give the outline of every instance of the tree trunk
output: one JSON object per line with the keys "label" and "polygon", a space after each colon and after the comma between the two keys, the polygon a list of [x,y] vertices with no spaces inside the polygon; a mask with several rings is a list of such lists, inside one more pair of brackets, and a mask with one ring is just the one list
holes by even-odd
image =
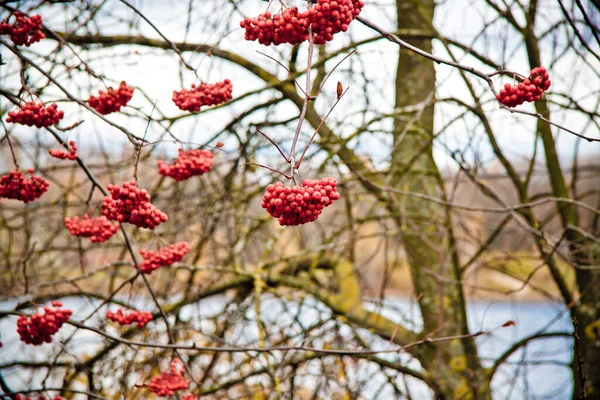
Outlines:
{"label": "tree trunk", "polygon": [[[401,238],[408,257],[413,281],[424,322],[424,335],[447,336],[468,334],[465,300],[460,282],[459,261],[453,247],[453,234],[448,211],[444,206],[411,198],[401,198],[392,209],[397,225],[409,234]],[[406,106],[427,103],[423,110],[409,113],[396,114],[393,127],[394,145],[388,180],[391,187],[444,198],[443,182],[432,154],[434,120],[435,84],[435,71],[433,62],[402,48],[399,55],[395,84],[396,88],[395,110]],[[440,387],[440,398],[491,399],[489,384],[479,360],[475,343],[471,338],[429,346],[421,362],[432,378]],[[432,25],[435,5],[433,0],[397,0],[398,27],[404,29],[429,29]],[[410,43],[428,52],[432,50],[431,39],[408,39]]]}
{"label": "tree trunk", "polygon": [[[573,376],[573,399],[600,399],[600,292],[597,288],[600,284],[600,271],[596,268],[600,261],[600,246],[593,240],[582,234],[578,228],[581,224],[574,204],[558,201],[556,205],[569,246],[572,265],[574,266],[578,291],[581,297],[577,303],[570,304],[572,316],[577,319],[579,327],[579,344],[575,346],[571,365]],[[542,142],[546,159],[546,166],[553,195],[560,198],[571,198],[566,181],[559,160],[550,124],[538,119],[537,130]],[[537,1],[530,5],[525,33],[525,40],[530,66],[533,68],[541,65],[540,50],[534,28],[537,14]],[[551,119],[550,113],[546,100],[542,100],[535,103],[536,112],[547,119]],[[583,387],[585,381],[585,391]]]}

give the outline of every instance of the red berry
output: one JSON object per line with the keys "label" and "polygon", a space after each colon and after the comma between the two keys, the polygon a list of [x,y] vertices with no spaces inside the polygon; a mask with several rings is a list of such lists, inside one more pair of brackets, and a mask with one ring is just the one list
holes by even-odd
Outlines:
{"label": "red berry", "polygon": [[224,81],[211,84],[202,83],[197,86],[193,84],[190,90],[184,89],[173,92],[172,100],[181,110],[193,112],[199,111],[202,106],[211,105],[216,105],[228,101],[232,98],[232,84],[229,79],[225,79]]}
{"label": "red berry", "polygon": [[[22,172],[17,170],[14,170],[0,177],[0,198],[16,199],[27,203],[37,199],[43,195],[48,189],[49,183],[41,177],[32,175],[28,180]],[[31,174],[33,169],[27,171]]]}
{"label": "red berry", "polygon": [[74,141],[70,141],[69,144],[69,148],[68,152],[62,149],[60,150],[51,149],[50,148],[49,153],[52,157],[60,159],[64,159],[75,160],[77,157],[77,151],[78,147]]}
{"label": "red berry", "polygon": [[7,22],[10,16],[1,23],[0,24],[0,35],[6,34],[10,35],[11,40],[15,46],[24,45],[27,47],[36,42],[41,41],[41,39],[45,38],[45,34],[41,30],[43,21],[41,16],[39,14],[29,17],[22,13],[16,11],[12,14],[16,19],[14,23],[10,24]]}
{"label": "red berry", "polygon": [[116,313],[110,312],[112,311],[107,311],[106,316],[111,321],[117,322],[121,325],[129,325],[133,323],[137,323],[137,328],[143,328],[148,322],[152,321],[153,317],[150,312],[138,311],[132,311],[128,314],[124,314],[123,309],[118,309]]}
{"label": "red berry", "polygon": [[167,215],[150,203],[150,196],[146,190],[138,188],[135,179],[130,182],[124,182],[122,186],[108,185],[107,188],[110,194],[104,198],[101,207],[102,214],[112,221],[125,222],[144,228],[154,229],[158,225],[168,220]]}
{"label": "red berry", "polygon": [[261,204],[273,217],[277,218],[281,226],[293,225],[298,225],[314,221],[316,220],[324,208],[332,204],[334,200],[340,199],[340,195],[337,191],[336,182],[334,178],[325,178],[321,180],[304,180],[301,186],[284,187],[282,183],[278,182],[273,185],[268,185]]}
{"label": "red berry", "polygon": [[194,176],[202,175],[206,172],[210,170],[213,164],[213,154],[209,151],[199,149],[186,151],[179,149],[179,155],[175,163],[167,166],[162,160],[158,161],[159,172],[161,175],[168,176],[178,181],[182,181]]}
{"label": "red berry", "polygon": [[550,87],[551,83],[548,75],[544,67],[536,67],[531,70],[529,77],[522,82],[512,86],[506,82],[503,88],[496,97],[498,101],[508,107],[515,107],[522,104],[526,101],[530,102],[540,100],[544,91]]}
{"label": "red berry", "polygon": [[188,389],[189,384],[188,380],[183,377],[182,373],[184,370],[183,366],[178,370],[177,366],[180,361],[178,359],[174,359],[171,365],[171,372],[165,372],[152,378],[150,382],[149,389],[151,392],[155,393],[159,396],[165,397],[174,395],[176,391],[184,390]]}
{"label": "red berry", "polygon": [[308,40],[308,28],[311,27],[314,35],[313,42],[317,45],[323,45],[328,41],[333,40],[333,35],[341,31],[347,31],[349,23],[353,21],[360,13],[364,5],[362,1],[354,0],[318,0],[317,4],[312,8],[304,12],[300,13],[296,7],[284,9],[281,14],[272,15],[267,11],[254,20],[247,18],[240,22],[240,26],[245,29],[245,40],[258,40],[260,44],[267,46],[271,44],[278,45],[282,43],[299,44]]}
{"label": "red berry", "polygon": [[35,126],[39,128],[51,126],[57,124],[64,116],[64,112],[57,109],[57,105],[54,103],[45,108],[43,103],[36,103],[32,101],[26,103],[20,107],[18,111],[12,111],[8,113],[8,117],[6,121],[10,123],[16,123],[29,126]]}
{"label": "red berry", "polygon": [[155,251],[142,249],[140,252],[144,261],[140,266],[140,270],[146,274],[150,274],[155,270],[163,266],[170,265],[181,260],[186,255],[189,250],[189,242],[183,241],[168,246],[160,249],[159,251]]}
{"label": "red berry", "polygon": [[84,214],[81,218],[77,216],[70,218],[65,218],[64,223],[72,236],[74,236],[90,238],[93,243],[102,243],[106,241],[116,233],[119,228],[119,223],[111,223],[105,216],[89,218],[88,214]]}
{"label": "red berry", "polygon": [[23,315],[18,318],[17,323],[17,331],[21,340],[27,344],[40,345],[43,343],[50,343],[52,340],[51,336],[55,334],[70,317],[72,315],[72,311],[68,309],[60,309],[62,302],[58,301],[53,301],[52,306],[57,308],[45,306],[43,315],[38,313],[31,316],[27,316]]}
{"label": "red berry", "polygon": [[126,82],[122,81],[116,90],[111,87],[107,88],[107,93],[101,89],[98,96],[90,96],[87,101],[89,105],[101,114],[106,115],[111,113],[120,111],[121,107],[126,105],[131,99],[135,88],[127,86]]}

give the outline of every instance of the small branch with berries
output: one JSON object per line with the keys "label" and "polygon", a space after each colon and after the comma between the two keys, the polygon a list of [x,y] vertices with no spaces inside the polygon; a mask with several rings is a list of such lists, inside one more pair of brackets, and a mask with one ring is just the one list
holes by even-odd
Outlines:
{"label": "small branch with berries", "polygon": [[[551,121],[539,114],[513,109],[518,105],[522,104],[526,101],[530,102],[540,100],[542,95],[550,86],[550,81],[547,72],[544,67],[540,66],[532,69],[528,78],[517,73],[504,69],[500,69],[494,72],[487,74],[472,67],[438,57],[406,42],[395,35],[386,31],[382,28],[370,21],[357,15],[356,19],[366,26],[374,30],[386,39],[421,56],[431,60],[439,64],[443,64],[457,68],[485,80],[496,98],[500,104],[500,108],[509,110],[509,112],[532,116],[589,142],[600,142],[600,138],[594,138],[583,135]],[[519,82],[515,85],[505,84],[503,89],[499,92],[496,91],[492,78],[497,75],[509,75]]]}

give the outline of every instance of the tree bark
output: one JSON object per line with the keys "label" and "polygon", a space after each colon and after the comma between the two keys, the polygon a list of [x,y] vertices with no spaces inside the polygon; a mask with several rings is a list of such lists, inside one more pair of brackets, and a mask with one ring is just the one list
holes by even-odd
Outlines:
{"label": "tree bark", "polygon": [[[581,233],[579,218],[575,207],[572,203],[560,202],[556,204],[569,246],[571,261],[575,269],[576,282],[580,298],[576,304],[570,304],[571,315],[579,321],[579,342],[574,351],[571,366],[574,384],[572,398],[577,399],[587,398],[592,399],[600,399],[600,292],[597,288],[600,284],[600,271],[593,267],[600,264],[600,246],[593,240]],[[546,159],[546,166],[553,195],[562,198],[571,198],[565,177],[561,167],[551,126],[542,120],[538,120],[537,133],[541,139]],[[532,2],[528,11],[526,28],[524,33],[527,52],[531,68],[542,65],[538,40],[534,31],[537,13],[537,2]],[[551,120],[547,101],[543,99],[535,103],[536,112]]]}
{"label": "tree bark", "polygon": [[[395,202],[396,206],[392,210],[395,220],[401,229],[411,232],[402,239],[408,257],[413,281],[424,323],[424,335],[433,334],[447,336],[469,334],[464,295],[460,284],[461,276],[458,258],[453,247],[453,234],[448,210],[444,206],[411,198],[402,198]],[[445,198],[443,183],[433,155],[434,110],[436,82],[433,62],[402,48],[399,53],[395,85],[396,92],[395,109],[424,103],[424,109],[410,113],[395,114],[393,130],[394,144],[387,184],[400,189]],[[475,343],[472,338],[453,341],[439,346],[429,346],[421,362],[440,389],[439,398],[486,399],[491,398],[489,383],[479,360]],[[435,1],[397,0],[397,14],[398,28],[432,30]],[[432,52],[432,42],[429,38],[415,39],[406,38],[410,43],[428,52]]]}

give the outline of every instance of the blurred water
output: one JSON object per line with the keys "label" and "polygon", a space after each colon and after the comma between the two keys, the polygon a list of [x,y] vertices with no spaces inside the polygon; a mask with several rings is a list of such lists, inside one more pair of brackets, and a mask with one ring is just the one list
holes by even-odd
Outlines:
{"label": "blurred water", "polygon": [[[567,364],[571,359],[572,339],[559,337],[533,341],[511,356],[496,374],[492,384],[494,399],[569,399],[572,387],[572,376]],[[562,308],[560,304],[533,302],[501,302],[479,301],[468,305],[469,324],[473,332],[496,328],[509,320],[514,321],[514,326],[498,329],[490,334],[477,338],[479,353],[486,367],[491,366],[495,360],[516,342],[537,332],[542,328],[546,332],[570,332],[572,328],[568,313],[561,313]],[[8,317],[0,320],[0,334],[4,347],[0,349],[0,364],[26,359],[44,361],[53,350],[52,344],[38,347],[26,346],[19,341],[16,332],[16,318]],[[407,322],[419,330],[420,318],[416,309],[408,300],[394,299],[378,309],[390,318]],[[38,387],[45,374],[25,374],[16,367],[2,371],[7,383],[15,390],[28,387]],[[104,342],[99,336],[87,331],[77,332],[77,340],[66,349],[72,354],[92,353]],[[187,307],[182,316],[201,313],[204,317],[219,313],[223,302],[217,298]],[[80,319],[91,310],[92,304],[79,298],[65,300],[65,306],[74,309],[73,319]],[[264,317],[281,323],[285,317],[275,302],[270,305],[268,301],[264,304],[265,312]],[[311,307],[303,308],[300,313],[303,324],[310,324],[323,317],[322,311],[316,312],[313,303]],[[427,389],[418,382],[411,381],[409,387],[414,398],[425,399],[429,397]],[[381,381],[375,377],[364,387],[366,396],[372,398]],[[58,334],[58,338],[66,338],[72,331],[72,327],[64,326]],[[375,398],[388,400],[393,393],[383,390]],[[14,306],[14,302],[2,302],[0,309],[9,309]],[[97,326],[100,320],[91,320],[87,323]],[[288,303],[287,312],[295,313]],[[252,339],[246,335],[244,339],[251,343]],[[372,372],[370,368],[359,374]],[[200,322],[198,329],[205,328]]]}

